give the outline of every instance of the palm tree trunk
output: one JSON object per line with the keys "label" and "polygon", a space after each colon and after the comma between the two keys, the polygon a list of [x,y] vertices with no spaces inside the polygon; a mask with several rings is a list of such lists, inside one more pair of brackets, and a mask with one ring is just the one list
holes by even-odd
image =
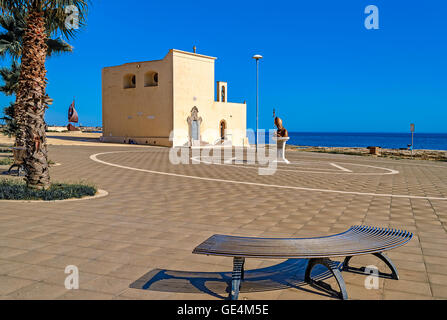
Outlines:
{"label": "palm tree trunk", "polygon": [[27,23],[27,27],[23,41],[23,48],[21,62],[21,70],[19,80],[19,87],[17,95],[18,122],[23,131],[19,130],[17,143],[23,143],[26,148],[26,153],[24,161],[27,171],[26,180],[29,187],[38,188],[48,188],[50,184],[49,168],[47,155],[46,132],[46,125],[44,119],[45,110],[47,106],[45,102],[46,96],[46,82],[47,84],[45,63],[47,50],[45,26],[45,21],[42,12],[34,8],[30,8]]}
{"label": "palm tree trunk", "polygon": [[13,119],[14,119],[17,126],[17,130],[15,132],[15,146],[18,147],[24,147],[25,145],[25,129],[23,123],[24,122],[20,120],[23,118],[23,114],[19,111],[21,111],[20,105],[17,103],[17,99],[16,98],[16,102],[14,105],[14,114]]}

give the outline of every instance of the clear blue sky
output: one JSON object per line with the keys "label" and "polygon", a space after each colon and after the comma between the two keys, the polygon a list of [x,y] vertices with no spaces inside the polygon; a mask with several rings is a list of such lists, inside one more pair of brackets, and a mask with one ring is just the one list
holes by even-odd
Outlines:
{"label": "clear blue sky", "polygon": [[[66,125],[67,109],[74,95],[81,125],[101,125],[101,69],[106,66],[163,58],[170,48],[191,51],[194,44],[200,53],[218,57],[216,64],[216,80],[228,81],[228,100],[235,102],[247,101],[247,128],[255,127],[255,64],[252,54],[262,54],[264,58],[261,63],[260,128],[273,128],[272,109],[275,108],[289,131],[380,132],[408,132],[410,122],[415,122],[417,132],[447,132],[447,25],[445,19],[447,4],[445,0],[411,1],[392,0],[302,1],[232,1],[199,1],[95,0],[91,8],[87,26],[71,44],[75,47],[74,53],[52,58],[47,61],[49,83],[48,91],[55,103],[47,112],[46,119],[49,124]],[[370,4],[379,6],[380,30],[368,30],[364,27],[365,7]],[[0,105],[6,105],[8,98],[0,96]]]}

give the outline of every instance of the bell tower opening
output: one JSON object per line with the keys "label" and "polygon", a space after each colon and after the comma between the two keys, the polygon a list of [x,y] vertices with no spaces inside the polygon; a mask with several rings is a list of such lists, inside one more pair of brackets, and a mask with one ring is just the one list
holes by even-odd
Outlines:
{"label": "bell tower opening", "polygon": [[227,94],[227,82],[225,82],[217,81],[217,87],[216,85],[217,91],[217,101],[220,102],[226,102],[228,101]]}

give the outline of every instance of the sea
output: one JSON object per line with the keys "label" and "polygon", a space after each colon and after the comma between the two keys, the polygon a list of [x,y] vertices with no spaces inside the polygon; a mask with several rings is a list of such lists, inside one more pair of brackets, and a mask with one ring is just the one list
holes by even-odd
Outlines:
{"label": "sea", "polygon": [[[383,148],[400,149],[407,149],[411,143],[411,133],[369,133],[315,132],[289,132],[290,140],[286,143],[290,145],[307,146],[334,147],[359,147],[378,146]],[[447,150],[447,133],[414,133],[413,142],[413,149]],[[259,138],[260,144],[264,139],[267,144],[268,142],[266,138],[260,131]],[[254,137],[250,137],[250,143],[254,143]]]}

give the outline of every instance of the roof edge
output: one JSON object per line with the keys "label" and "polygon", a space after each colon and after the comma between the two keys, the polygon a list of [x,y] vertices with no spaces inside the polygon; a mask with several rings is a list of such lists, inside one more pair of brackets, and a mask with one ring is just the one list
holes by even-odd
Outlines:
{"label": "roof edge", "polygon": [[208,59],[214,60],[218,59],[215,57],[209,56],[186,51],[175,49],[170,49],[169,53],[170,52],[173,52],[182,54],[195,56]]}
{"label": "roof edge", "polygon": [[128,65],[144,63],[151,62],[161,61],[165,60],[168,55],[172,52],[173,53],[177,53],[194,56],[207,59],[213,60],[217,60],[217,58],[215,57],[199,54],[180,50],[176,49],[170,49],[163,59],[151,60],[135,62],[129,62],[118,65],[112,66],[108,66],[101,68],[104,69],[118,67]]}

